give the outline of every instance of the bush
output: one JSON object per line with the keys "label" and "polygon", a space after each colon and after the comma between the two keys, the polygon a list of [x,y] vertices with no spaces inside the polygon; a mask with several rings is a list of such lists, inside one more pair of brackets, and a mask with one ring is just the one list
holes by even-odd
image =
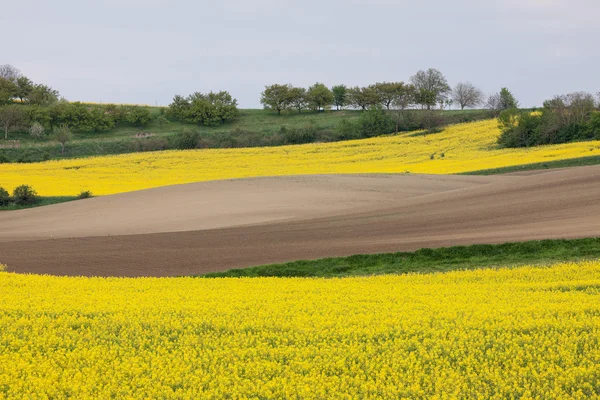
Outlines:
{"label": "bush", "polygon": [[76,197],[79,199],[87,199],[93,197],[91,191],[83,191]]}
{"label": "bush", "polygon": [[358,126],[357,123],[345,119],[340,121],[336,127],[335,132],[340,140],[345,140],[356,139],[360,138],[360,134],[358,130]]}
{"label": "bush", "polygon": [[4,189],[5,188],[0,187],[0,206],[5,206],[9,204],[11,200],[9,193],[9,192]]}
{"label": "bush", "polygon": [[393,119],[380,107],[374,107],[364,112],[363,112],[358,120],[358,131],[361,136],[367,138],[392,133],[395,129],[395,124]]}
{"label": "bush", "polygon": [[312,123],[302,128],[298,128],[290,129],[284,126],[281,127],[279,132],[282,137],[285,144],[302,144],[311,143],[315,141],[317,136],[317,129]]}
{"label": "bush", "polygon": [[170,148],[168,140],[164,138],[160,138],[150,137],[151,138],[138,139],[133,142],[133,147],[134,151],[158,151],[165,150]]}
{"label": "bush", "polygon": [[25,149],[24,151],[20,153],[16,159],[16,162],[21,163],[31,163],[38,162],[47,161],[51,159],[51,154],[44,150]]}
{"label": "bush", "polygon": [[199,132],[189,130],[185,130],[177,135],[175,141],[175,147],[181,150],[190,149],[194,149],[198,148],[198,145],[200,137]]}
{"label": "bush", "polygon": [[20,205],[32,205],[36,203],[39,199],[37,193],[31,186],[26,185],[22,185],[14,189],[13,195],[13,200],[15,204]]}

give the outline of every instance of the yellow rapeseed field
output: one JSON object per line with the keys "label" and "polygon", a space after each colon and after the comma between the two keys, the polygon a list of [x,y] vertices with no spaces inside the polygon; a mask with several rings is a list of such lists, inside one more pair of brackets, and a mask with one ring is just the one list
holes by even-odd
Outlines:
{"label": "yellow rapeseed field", "polygon": [[97,195],[110,194],[167,185],[219,179],[300,174],[346,173],[421,173],[442,174],[466,172],[484,169],[595,155],[600,155],[600,141],[577,143],[521,149],[499,149],[495,143],[499,134],[496,120],[451,126],[441,133],[424,136],[413,136],[406,134],[361,140],[292,146],[237,149],[222,149],[154,152],[47,162],[34,164],[0,164],[0,185],[10,190],[21,184],[30,184],[42,195],[75,195],[84,190],[90,190]]}
{"label": "yellow rapeseed field", "polygon": [[234,278],[212,279],[176,278],[75,278],[26,275],[0,272],[0,398],[20,399],[73,398],[79,399],[138,398],[167,399],[370,399],[600,399],[600,261],[540,267],[452,272],[441,274],[324,279],[280,278]]}

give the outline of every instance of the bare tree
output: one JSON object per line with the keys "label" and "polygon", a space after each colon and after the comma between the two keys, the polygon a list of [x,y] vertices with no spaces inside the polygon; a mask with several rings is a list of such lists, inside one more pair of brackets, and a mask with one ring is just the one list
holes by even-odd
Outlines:
{"label": "bare tree", "polygon": [[29,128],[29,132],[32,137],[36,139],[41,139],[44,135],[45,129],[40,123],[36,122]]}
{"label": "bare tree", "polygon": [[473,108],[478,106],[482,104],[484,96],[483,92],[479,89],[469,82],[459,82],[452,91],[452,98],[460,107],[462,111],[465,108]]}
{"label": "bare tree", "polygon": [[65,147],[66,143],[70,141],[72,137],[71,131],[68,125],[64,124],[54,129],[54,137],[61,145],[61,154],[64,154]]}
{"label": "bare tree", "polygon": [[14,83],[16,83],[17,79],[22,76],[21,72],[16,68],[11,65],[7,64],[3,65],[0,65],[0,78],[2,78],[10,81]]}
{"label": "bare tree", "polygon": [[19,106],[14,105],[10,105],[4,107],[0,109],[0,123],[4,130],[5,135],[4,136],[5,140],[7,140],[9,131],[20,125],[24,121],[25,117],[24,113]]}
{"label": "bare tree", "polygon": [[544,107],[553,111],[553,113],[561,122],[564,126],[574,124],[582,124],[586,122],[594,111],[595,105],[595,100],[592,94],[584,92],[574,92],[566,95],[556,96],[552,99],[544,102]]}

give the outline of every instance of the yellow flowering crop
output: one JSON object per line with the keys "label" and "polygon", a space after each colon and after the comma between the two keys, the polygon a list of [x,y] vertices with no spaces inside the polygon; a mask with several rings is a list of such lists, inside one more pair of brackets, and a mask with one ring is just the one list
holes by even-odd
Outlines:
{"label": "yellow flowering crop", "polygon": [[23,275],[0,271],[0,398],[36,399],[57,398],[252,399],[465,399],[591,399],[600,397],[600,261],[542,267],[451,272],[442,274],[323,279],[309,278],[233,278],[211,279],[177,278],[79,278]]}
{"label": "yellow flowering crop", "polygon": [[28,164],[0,164],[0,185],[10,190],[21,184],[30,184],[42,195],[75,195],[84,190],[90,190],[97,195],[110,194],[167,185],[210,180],[262,176],[335,173],[400,173],[404,172],[440,174],[456,173],[545,161],[574,158],[600,154],[600,141],[576,143],[520,149],[499,149],[495,143],[499,134],[496,120],[451,126],[441,133],[424,136],[413,136],[409,134],[333,143],[239,149],[220,149],[142,153]]}

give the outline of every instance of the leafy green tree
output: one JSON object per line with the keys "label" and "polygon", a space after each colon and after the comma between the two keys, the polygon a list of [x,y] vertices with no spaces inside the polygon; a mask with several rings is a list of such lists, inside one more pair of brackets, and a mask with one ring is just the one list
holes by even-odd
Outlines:
{"label": "leafy green tree", "polygon": [[176,104],[171,104],[170,109],[173,105],[173,110],[169,115],[180,116],[181,120],[209,126],[216,126],[228,121],[234,120],[238,115],[237,102],[227,91],[216,92],[212,92],[205,94],[198,92],[192,94],[186,99],[182,99],[180,95],[175,97]]}
{"label": "leafy green tree", "polygon": [[292,86],[289,84],[282,85],[280,84],[274,84],[266,87],[265,86],[265,90],[261,93],[261,98],[260,102],[264,107],[266,109],[276,110],[279,116],[282,110],[286,109],[290,105]]}
{"label": "leafy green tree", "polygon": [[380,99],[377,93],[372,86],[366,87],[360,87],[356,86],[347,90],[347,100],[348,104],[356,108],[362,109],[363,111],[367,109],[380,103]]}
{"label": "leafy green tree", "polygon": [[512,93],[506,88],[502,88],[500,92],[500,105],[501,109],[505,110],[507,109],[518,108],[519,104]]}
{"label": "leafy green tree", "polygon": [[64,124],[54,129],[54,139],[60,143],[61,145],[61,154],[64,154],[65,147],[66,143],[70,141],[72,139],[72,135],[71,130],[68,125]]}
{"label": "leafy green tree", "polygon": [[17,94],[18,89],[16,84],[9,80],[8,79],[0,78],[0,106],[2,105],[11,104],[12,100]]}
{"label": "leafy green tree", "polygon": [[328,87],[321,83],[318,82],[308,88],[306,96],[309,103],[316,111],[324,110],[328,106],[332,104],[334,100],[334,96],[332,92]]}
{"label": "leafy green tree", "polygon": [[34,86],[33,82],[28,78],[24,76],[19,76],[16,81],[16,91],[15,96],[23,103],[28,100],[33,90]]}
{"label": "leafy green tree", "polygon": [[152,116],[150,112],[146,107],[136,106],[129,106],[126,112],[126,121],[131,124],[141,128],[151,122]]}
{"label": "leafy green tree", "polygon": [[333,103],[336,107],[337,110],[343,109],[347,102],[347,94],[348,88],[344,85],[335,85],[337,86],[333,86],[331,90],[333,94],[334,98]]}
{"label": "leafy green tree", "polygon": [[439,70],[430,68],[426,71],[420,70],[410,79],[417,92],[417,100],[419,104],[428,109],[432,107],[446,99],[451,90],[446,78]]}
{"label": "leafy green tree", "polygon": [[397,99],[405,94],[406,90],[406,85],[402,82],[383,82],[372,85],[373,90],[376,92],[382,105],[389,110],[394,103]]}
{"label": "leafy green tree", "polygon": [[294,107],[299,113],[308,106],[307,93],[305,88],[296,87],[292,87],[289,91],[289,106]]}
{"label": "leafy green tree", "polygon": [[55,103],[59,100],[59,92],[46,85],[41,84],[33,85],[28,98],[30,104],[40,105],[44,106],[48,106]]}
{"label": "leafy green tree", "polygon": [[4,139],[7,140],[9,132],[20,125],[25,121],[26,116],[24,112],[20,106],[14,105],[9,105],[0,109],[0,122],[5,132]]}

